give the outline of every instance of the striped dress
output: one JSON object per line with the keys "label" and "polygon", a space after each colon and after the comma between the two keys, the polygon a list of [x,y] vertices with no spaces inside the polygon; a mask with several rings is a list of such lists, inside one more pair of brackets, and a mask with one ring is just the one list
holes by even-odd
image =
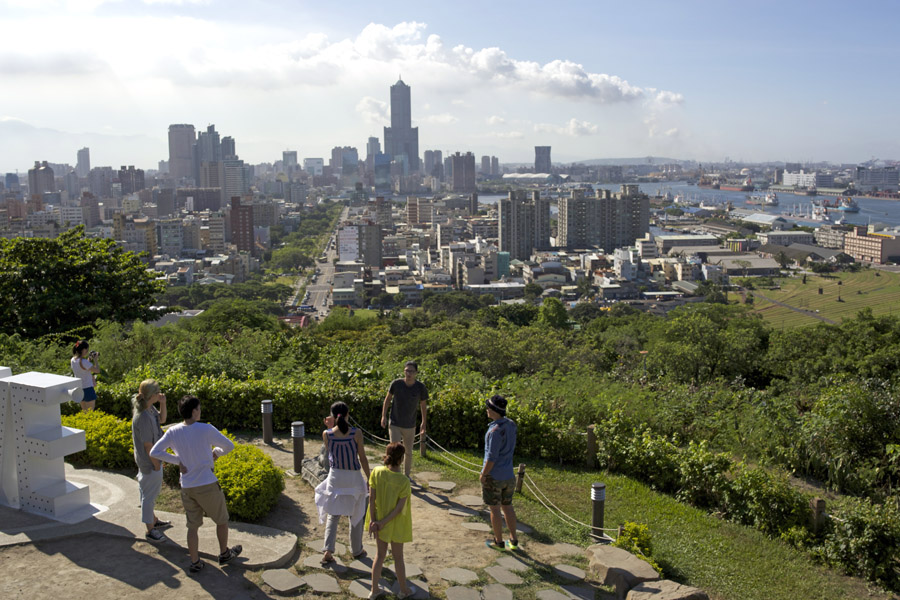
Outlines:
{"label": "striped dress", "polygon": [[336,428],[327,432],[329,462],[330,470],[327,478],[315,488],[315,502],[317,506],[320,523],[324,523],[326,515],[345,515],[350,517],[351,524],[355,524],[362,520],[366,513],[368,494],[365,478],[362,473],[358,457],[358,448],[355,437],[356,429],[351,427],[346,437],[337,437],[333,434]]}

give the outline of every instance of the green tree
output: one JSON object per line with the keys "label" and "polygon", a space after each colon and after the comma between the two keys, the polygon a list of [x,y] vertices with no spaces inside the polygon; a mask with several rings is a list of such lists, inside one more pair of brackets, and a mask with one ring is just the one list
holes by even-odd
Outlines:
{"label": "green tree", "polygon": [[69,331],[91,325],[100,318],[119,322],[156,319],[157,313],[149,309],[156,295],[165,288],[165,283],[156,279],[135,253],[123,251],[112,239],[86,237],[82,226],[65,232],[55,239],[29,238],[0,239],[0,331],[32,337]]}
{"label": "green tree", "polygon": [[524,296],[526,300],[532,301],[541,296],[543,292],[543,288],[538,284],[533,282],[525,285],[524,290]]}
{"label": "green tree", "polygon": [[568,328],[568,315],[562,302],[556,298],[549,297],[545,298],[539,310],[537,322],[554,328],[561,329]]}
{"label": "green tree", "polygon": [[593,295],[594,289],[590,278],[585,277],[577,281],[576,287],[577,293],[579,298],[584,298]]}

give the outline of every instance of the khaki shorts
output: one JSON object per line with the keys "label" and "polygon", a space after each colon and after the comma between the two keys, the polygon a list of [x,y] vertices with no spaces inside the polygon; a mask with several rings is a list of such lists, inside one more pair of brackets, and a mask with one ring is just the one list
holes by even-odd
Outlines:
{"label": "khaki shorts", "polygon": [[515,488],[516,478],[504,480],[496,480],[490,477],[486,477],[486,482],[482,484],[482,495],[484,503],[489,506],[506,505],[511,505]]}
{"label": "khaki shorts", "polygon": [[204,513],[218,525],[227,523],[229,518],[224,495],[218,482],[215,482],[201,486],[181,489],[181,495],[187,519],[187,526],[188,530],[197,529],[202,525]]}

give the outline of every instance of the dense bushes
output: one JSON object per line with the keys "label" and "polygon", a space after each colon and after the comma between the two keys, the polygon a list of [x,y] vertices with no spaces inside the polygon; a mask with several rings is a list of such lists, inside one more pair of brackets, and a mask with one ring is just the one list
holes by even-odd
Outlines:
{"label": "dense bushes", "polygon": [[229,515],[233,518],[244,520],[256,520],[266,515],[275,505],[280,494],[284,489],[283,473],[261,449],[246,444],[237,444],[232,452],[216,460],[215,472],[226,498]]}
{"label": "dense bushes", "polygon": [[84,430],[86,439],[86,450],[68,456],[67,459],[73,462],[82,463],[95,467],[113,469],[130,467],[135,465],[132,440],[131,423],[100,411],[96,410],[88,412],[79,412],[75,414],[62,417],[62,424],[67,427]]}

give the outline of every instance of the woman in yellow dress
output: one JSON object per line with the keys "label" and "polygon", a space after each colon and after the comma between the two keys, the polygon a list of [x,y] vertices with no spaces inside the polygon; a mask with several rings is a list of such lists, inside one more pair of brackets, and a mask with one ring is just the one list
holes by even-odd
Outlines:
{"label": "woman in yellow dress", "polygon": [[400,589],[398,596],[401,600],[412,595],[415,591],[407,585],[403,552],[403,543],[412,541],[412,529],[410,503],[411,499],[410,479],[401,471],[405,450],[401,443],[392,443],[387,446],[383,461],[385,466],[375,468],[371,473],[369,479],[370,494],[369,499],[369,508],[366,518],[366,527],[372,536],[376,537],[377,547],[377,554],[372,567],[372,585],[369,599],[373,600],[380,595],[379,582],[389,543],[394,560],[394,569]]}

